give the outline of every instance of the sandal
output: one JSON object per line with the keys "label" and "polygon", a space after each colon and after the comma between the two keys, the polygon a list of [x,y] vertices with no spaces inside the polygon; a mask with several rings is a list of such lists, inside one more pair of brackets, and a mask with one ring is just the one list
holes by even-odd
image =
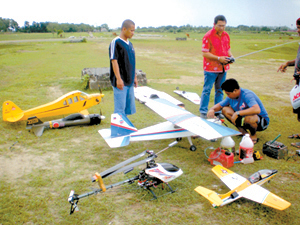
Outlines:
{"label": "sandal", "polygon": [[252,140],[254,145],[258,143],[259,142],[259,138],[255,139]]}
{"label": "sandal", "polygon": [[290,136],[287,137],[289,138],[296,139],[300,139],[300,135],[298,134],[293,134]]}
{"label": "sandal", "polygon": [[291,143],[291,145],[295,147],[300,148],[300,142],[296,142],[298,143]]}

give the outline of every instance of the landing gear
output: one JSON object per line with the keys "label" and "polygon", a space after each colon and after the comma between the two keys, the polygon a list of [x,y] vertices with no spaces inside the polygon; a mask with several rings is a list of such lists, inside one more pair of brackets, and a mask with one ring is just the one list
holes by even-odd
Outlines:
{"label": "landing gear", "polygon": [[190,136],[189,135],[188,140],[190,144],[190,150],[192,151],[196,151],[196,149],[197,149],[195,145],[193,145],[192,141]]}
{"label": "landing gear", "polygon": [[191,145],[190,148],[191,151],[196,151],[197,148],[195,147],[197,146]]}

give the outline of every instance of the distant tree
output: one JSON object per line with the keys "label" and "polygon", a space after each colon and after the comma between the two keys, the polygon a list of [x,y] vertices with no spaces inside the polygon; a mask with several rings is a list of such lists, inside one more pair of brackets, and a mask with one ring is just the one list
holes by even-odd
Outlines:
{"label": "distant tree", "polygon": [[65,32],[61,29],[59,30],[57,30],[57,36],[62,37],[62,34]]}
{"label": "distant tree", "polygon": [[109,31],[109,28],[107,24],[103,24],[99,27],[104,28],[108,31]]}
{"label": "distant tree", "polygon": [[25,21],[24,24],[24,31],[29,33],[30,31],[30,25],[28,21]]}

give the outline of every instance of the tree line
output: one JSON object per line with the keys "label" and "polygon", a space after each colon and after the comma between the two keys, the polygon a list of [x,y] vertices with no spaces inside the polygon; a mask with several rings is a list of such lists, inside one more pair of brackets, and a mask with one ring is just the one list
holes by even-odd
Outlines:
{"label": "tree line", "polygon": [[[31,24],[27,21],[25,21],[24,25],[20,26],[15,20],[2,18],[0,16],[0,32],[6,32],[11,31],[29,33],[45,33],[49,32],[58,34],[64,32],[83,32],[106,31],[111,31],[107,24],[103,24],[100,26],[96,26],[80,23],[82,24],[75,24],[51,22],[35,22],[35,21]],[[174,26],[168,25],[170,26],[150,27],[137,27],[135,32],[195,32],[204,33],[208,31],[212,27],[204,26],[197,26],[199,27],[189,25],[179,26]],[[291,30],[286,26],[279,27],[275,27],[261,26],[263,27],[255,26],[250,26],[240,25],[236,27],[227,26],[225,31],[232,32],[238,32],[243,31],[256,32],[267,31],[265,32],[274,31],[286,31]]]}

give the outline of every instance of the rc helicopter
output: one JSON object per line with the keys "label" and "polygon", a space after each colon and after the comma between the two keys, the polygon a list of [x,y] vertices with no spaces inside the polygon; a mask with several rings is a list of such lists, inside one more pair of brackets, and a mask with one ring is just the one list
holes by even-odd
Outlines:
{"label": "rc helicopter", "polygon": [[[71,190],[70,194],[67,201],[71,204],[70,213],[71,214],[78,210],[78,203],[81,198],[83,198],[100,193],[106,192],[109,189],[125,184],[132,184],[137,181],[138,186],[149,191],[153,195],[153,199],[157,199],[159,196],[156,195],[152,189],[153,188],[157,188],[157,186],[161,184],[164,191],[164,184],[166,184],[170,190],[167,194],[175,192],[168,183],[169,182],[175,179],[183,174],[183,171],[178,167],[172,164],[166,163],[156,163],[154,159],[157,158],[158,154],[177,144],[177,141],[175,141],[162,150],[156,154],[151,150],[146,150],[141,153],[126,160],[116,165],[101,173],[96,173],[92,178],[92,182],[97,182],[100,188],[81,195],[76,194],[74,190]],[[109,185],[104,185],[103,179],[121,172],[128,173],[138,166],[145,163],[146,163],[146,168],[141,170],[137,175],[133,177],[120,182]],[[134,163],[130,163],[144,156],[147,155],[146,159]]]}

